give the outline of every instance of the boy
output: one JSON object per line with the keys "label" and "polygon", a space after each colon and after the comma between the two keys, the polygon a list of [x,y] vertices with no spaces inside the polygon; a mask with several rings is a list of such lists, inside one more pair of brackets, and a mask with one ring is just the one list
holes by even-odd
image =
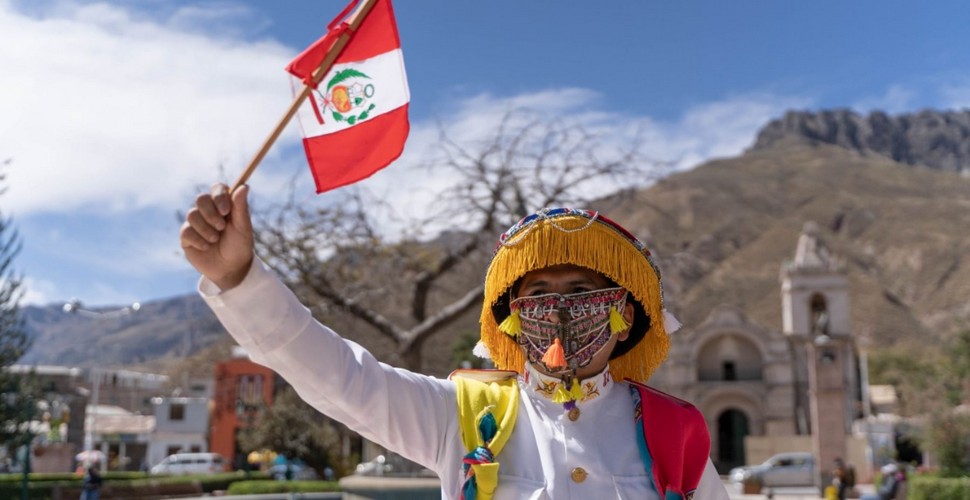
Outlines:
{"label": "boy", "polygon": [[381,364],[364,349],[316,322],[285,286],[253,256],[253,235],[244,186],[230,197],[225,185],[216,185],[211,193],[199,196],[181,230],[181,243],[188,260],[203,276],[199,290],[232,336],[260,363],[277,370],[309,404],[375,442],[435,471],[441,479],[442,498],[550,498],[727,499],[727,493],[708,457],[710,443],[704,418],[691,405],[641,385],[664,359],[668,349],[667,328],[676,322],[663,311],[660,277],[645,246],[623,228],[595,212],[566,209],[545,210],[524,219],[502,235],[486,275],[479,354],[490,356],[500,371],[458,372],[445,381]]}

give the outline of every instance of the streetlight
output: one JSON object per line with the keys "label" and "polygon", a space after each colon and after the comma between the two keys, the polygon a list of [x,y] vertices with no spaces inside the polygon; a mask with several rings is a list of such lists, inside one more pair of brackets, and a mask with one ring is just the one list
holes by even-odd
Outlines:
{"label": "streetlight", "polygon": [[[102,310],[91,309],[84,307],[82,301],[77,298],[73,298],[63,305],[63,312],[67,314],[75,314],[86,317],[98,319],[107,319],[126,316],[138,312],[141,308],[141,304],[134,301],[131,305],[116,309]],[[94,449],[94,431],[96,427],[102,373],[99,368],[92,368],[90,373],[92,386],[90,405],[92,409],[90,425],[84,424],[85,435],[83,446],[86,452]],[[87,420],[87,414],[84,419]]]}
{"label": "streetlight", "polygon": [[131,314],[140,310],[141,306],[140,302],[134,302],[130,305],[125,307],[113,310],[98,310],[85,308],[82,302],[78,298],[73,298],[63,305],[63,311],[68,314],[78,314],[87,317],[101,318],[108,319],[108,318],[125,316]]}

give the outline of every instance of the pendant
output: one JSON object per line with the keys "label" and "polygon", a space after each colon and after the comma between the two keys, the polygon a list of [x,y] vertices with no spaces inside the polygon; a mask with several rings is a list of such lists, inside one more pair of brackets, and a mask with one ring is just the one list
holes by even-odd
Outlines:
{"label": "pendant", "polygon": [[577,406],[572,408],[567,411],[567,416],[569,420],[574,422],[577,421],[580,416],[580,410]]}

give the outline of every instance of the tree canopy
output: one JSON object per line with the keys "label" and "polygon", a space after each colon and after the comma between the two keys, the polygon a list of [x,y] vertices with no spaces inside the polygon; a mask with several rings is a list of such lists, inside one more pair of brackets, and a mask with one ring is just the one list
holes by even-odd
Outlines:
{"label": "tree canopy", "polygon": [[291,387],[286,386],[276,394],[272,407],[265,409],[253,426],[246,429],[240,434],[240,445],[247,454],[254,451],[269,450],[282,455],[291,460],[299,459],[318,472],[322,478],[325,467],[331,467],[338,477],[352,472],[355,460],[353,456],[342,457],[342,433],[338,429],[340,425],[324,416],[303,401]]}
{"label": "tree canopy", "polygon": [[[34,398],[28,390],[32,385],[23,380],[29,375],[11,373],[9,368],[25,354],[31,345],[31,340],[26,330],[20,307],[20,301],[23,295],[23,285],[21,276],[13,269],[14,260],[21,248],[21,241],[11,219],[0,214],[0,444],[10,449],[29,442],[25,423],[33,416]],[[6,176],[0,173],[0,185],[4,182]],[[1,165],[10,164],[9,159]],[[1,195],[6,188],[0,188]]]}

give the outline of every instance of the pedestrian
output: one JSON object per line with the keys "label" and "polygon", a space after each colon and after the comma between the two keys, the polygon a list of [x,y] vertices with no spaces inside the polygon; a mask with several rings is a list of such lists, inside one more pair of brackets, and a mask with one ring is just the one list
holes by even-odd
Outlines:
{"label": "pedestrian", "polygon": [[93,464],[88,466],[84,475],[80,500],[99,500],[100,496],[100,491],[102,484],[102,478],[99,472],[97,464]]}
{"label": "pedestrian", "polygon": [[882,476],[879,486],[875,494],[867,494],[862,496],[859,500],[904,500],[906,497],[906,486],[905,475],[896,463],[890,462],[880,469]]}
{"label": "pedestrian", "polygon": [[842,458],[838,457],[834,459],[833,480],[833,485],[837,490],[837,496],[839,500],[845,500],[850,492],[855,487],[855,469],[850,465],[846,464]]}
{"label": "pedestrian", "polygon": [[309,404],[375,442],[438,473],[443,499],[548,498],[728,499],[727,492],[709,457],[710,443],[705,419],[694,406],[643,385],[666,356],[676,320],[664,311],[660,275],[647,248],[625,229],[598,212],[569,209],[545,209],[521,220],[501,235],[485,276],[479,354],[489,356],[499,371],[459,371],[447,381],[380,364],[369,352],[315,321],[309,311],[254,254],[246,186],[231,195],[221,183],[196,199],[179,234],[188,261],[203,275],[199,291],[229,332],[254,359],[281,374]]}

